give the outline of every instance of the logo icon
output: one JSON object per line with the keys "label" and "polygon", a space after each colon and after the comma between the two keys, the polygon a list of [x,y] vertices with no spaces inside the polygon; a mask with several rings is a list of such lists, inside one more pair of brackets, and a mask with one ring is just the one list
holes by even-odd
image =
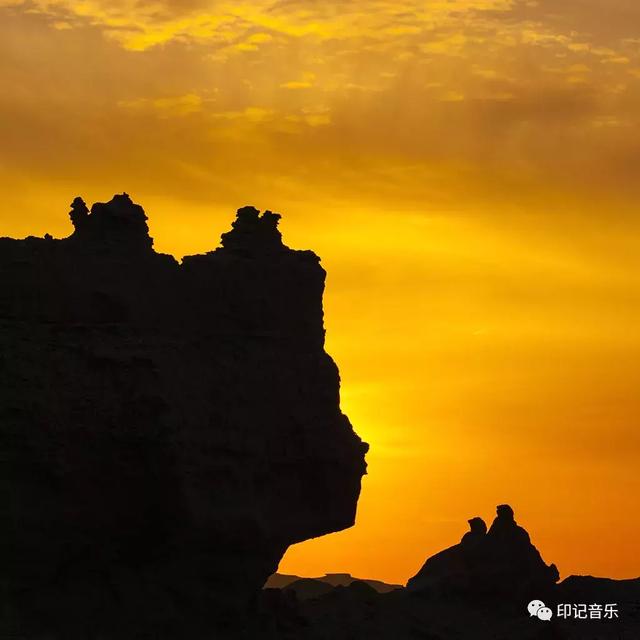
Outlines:
{"label": "logo icon", "polygon": [[545,621],[550,621],[553,615],[552,610],[545,605],[541,600],[533,600],[528,604],[527,609],[531,617],[536,617],[540,620]]}

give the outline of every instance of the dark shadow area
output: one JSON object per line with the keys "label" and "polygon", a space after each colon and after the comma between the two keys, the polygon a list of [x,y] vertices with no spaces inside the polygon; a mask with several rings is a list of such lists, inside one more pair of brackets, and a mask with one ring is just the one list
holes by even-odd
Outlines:
{"label": "dark shadow area", "polygon": [[313,252],[291,250],[282,243],[276,214],[243,207],[217,250],[178,261],[154,251],[144,211],[125,194],[89,208],[77,197],[69,214],[75,230],[69,238],[0,239],[0,444],[2,455],[2,602],[0,638],[67,640],[252,637],[260,590],[289,545],[353,525],[367,450],[339,408],[339,369],[325,352],[322,303],[325,274]]}

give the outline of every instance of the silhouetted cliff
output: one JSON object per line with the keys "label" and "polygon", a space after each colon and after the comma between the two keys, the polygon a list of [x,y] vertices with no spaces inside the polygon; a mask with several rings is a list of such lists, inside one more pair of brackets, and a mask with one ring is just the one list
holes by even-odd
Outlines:
{"label": "silhouetted cliff", "polygon": [[245,206],[215,252],[185,258],[182,264],[153,250],[143,209],[124,194],[88,209],[80,198],[74,199],[70,216],[75,230],[69,238],[0,239],[0,436],[8,494],[2,505],[3,632],[27,638],[197,638],[232,632],[290,544],[353,525],[366,449],[339,408],[339,370],[324,350],[322,299],[325,274],[315,253],[286,248],[277,229],[279,215]]}

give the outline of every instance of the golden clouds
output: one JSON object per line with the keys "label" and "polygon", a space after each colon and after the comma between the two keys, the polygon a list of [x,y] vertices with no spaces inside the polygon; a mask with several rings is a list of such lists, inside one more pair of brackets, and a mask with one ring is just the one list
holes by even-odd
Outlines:
{"label": "golden clouds", "polygon": [[[440,0],[388,2],[378,1],[309,3],[304,0],[294,0],[285,3],[269,0],[230,2],[206,0],[192,2],[116,0],[35,0],[31,3],[18,0],[8,0],[8,6],[23,6],[32,12],[41,14],[66,25],[80,27],[87,24],[98,26],[109,36],[130,50],[142,50],[174,40],[190,40],[217,42],[239,40],[257,28],[269,37],[272,33],[298,38],[313,37],[321,40],[396,37],[418,35],[424,27],[432,28],[458,20],[458,16],[472,12],[508,10],[512,5],[514,0],[459,0],[444,2]],[[264,40],[252,40],[250,34],[247,44],[256,44]]]}
{"label": "golden clouds", "polygon": [[[357,528],[293,549],[283,567],[302,574],[338,570],[404,581],[428,554],[451,543],[471,509],[488,512],[497,502],[512,501],[530,528],[545,536],[545,553],[566,571],[629,575],[640,571],[623,552],[640,533],[640,521],[628,518],[628,507],[611,487],[639,488],[633,460],[640,452],[635,418],[638,414],[640,291],[638,250],[640,191],[640,53],[634,28],[640,18],[637,0],[608,0],[605,21],[601,0],[390,0],[225,2],[216,0],[0,0],[0,186],[4,194],[0,234],[68,233],[67,203],[79,191],[92,202],[126,190],[147,208],[158,249],[180,255],[211,249],[236,207],[248,202],[282,212],[284,238],[294,247],[311,247],[320,254],[329,273],[326,304],[329,349],[341,366],[344,408],[372,447]],[[602,545],[595,509],[617,523],[621,545]],[[548,504],[547,490],[561,485],[558,504]],[[600,481],[586,496],[581,490],[597,471]],[[583,541],[568,549],[564,539]]]}
{"label": "golden clouds", "polygon": [[310,72],[305,72],[302,76],[300,80],[296,80],[283,83],[280,86],[287,89],[307,89],[313,87],[313,83],[315,79],[315,74]]}
{"label": "golden clouds", "polygon": [[202,111],[203,105],[203,100],[201,96],[192,93],[180,96],[151,99],[140,98],[133,100],[119,102],[118,105],[126,109],[139,110],[145,110],[149,108],[156,110],[162,117],[169,118],[173,116],[182,116]]}

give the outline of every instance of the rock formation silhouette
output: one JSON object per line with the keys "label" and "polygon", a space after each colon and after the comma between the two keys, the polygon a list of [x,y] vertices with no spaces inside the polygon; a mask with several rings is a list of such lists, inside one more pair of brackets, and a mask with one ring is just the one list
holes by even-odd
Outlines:
{"label": "rock formation silhouette", "polygon": [[144,211],[124,193],[88,209],[81,197],[71,203],[72,236],[65,238],[0,239],[0,432],[7,496],[2,509],[3,604],[0,636],[59,640],[228,637],[246,618],[261,588],[289,545],[353,525],[367,449],[339,408],[339,370],[325,351],[322,303],[325,273],[312,251],[293,251],[282,243],[276,214],[243,207],[217,250],[178,261],[154,251]]}
{"label": "rock formation silhouette", "polygon": [[[219,249],[181,261],[154,251],[144,210],[124,194],[90,208],[76,197],[69,214],[74,230],[69,238],[0,239],[0,451],[2,455],[0,638],[15,640],[286,640],[635,640],[640,637],[640,580],[618,581],[572,575],[557,586],[558,570],[544,561],[508,505],[500,505],[490,529],[480,517],[472,518],[460,543],[429,558],[405,589],[335,573],[314,579],[272,579],[283,588],[261,588],[290,544],[353,525],[367,449],[340,410],[338,368],[325,352],[322,303],[325,274],[315,253],[286,248],[278,229],[279,214],[243,206]],[[529,598],[543,599],[551,608],[559,602],[619,603],[621,619],[609,622],[531,619],[525,608]]]}
{"label": "rock formation silhouette", "polygon": [[410,579],[407,585],[407,590],[423,592],[439,597],[497,597],[513,599],[541,598],[548,594],[560,577],[555,565],[546,566],[536,548],[531,544],[528,533],[515,523],[513,509],[508,505],[498,505],[497,516],[489,530],[482,519],[477,517],[469,520],[470,530],[463,537],[460,543],[443,551],[428,559],[417,575]]}
{"label": "rock formation silhouette", "polygon": [[[619,581],[578,576],[572,576],[557,585],[558,573],[554,565],[546,565],[530,541],[528,533],[515,522],[513,511],[508,505],[500,505],[494,522],[488,531],[484,521],[477,517],[469,520],[470,529],[458,544],[431,557],[406,587],[383,592],[362,581],[343,586],[342,581],[331,589],[324,579],[290,581],[296,576],[275,576],[268,582],[281,588],[264,590],[264,600],[270,607],[271,638],[282,640],[620,640],[635,640],[640,637],[640,579]],[[559,603],[616,603],[620,617],[610,620],[565,619],[555,615],[548,622],[529,615],[528,602],[541,599],[555,612]]]}

